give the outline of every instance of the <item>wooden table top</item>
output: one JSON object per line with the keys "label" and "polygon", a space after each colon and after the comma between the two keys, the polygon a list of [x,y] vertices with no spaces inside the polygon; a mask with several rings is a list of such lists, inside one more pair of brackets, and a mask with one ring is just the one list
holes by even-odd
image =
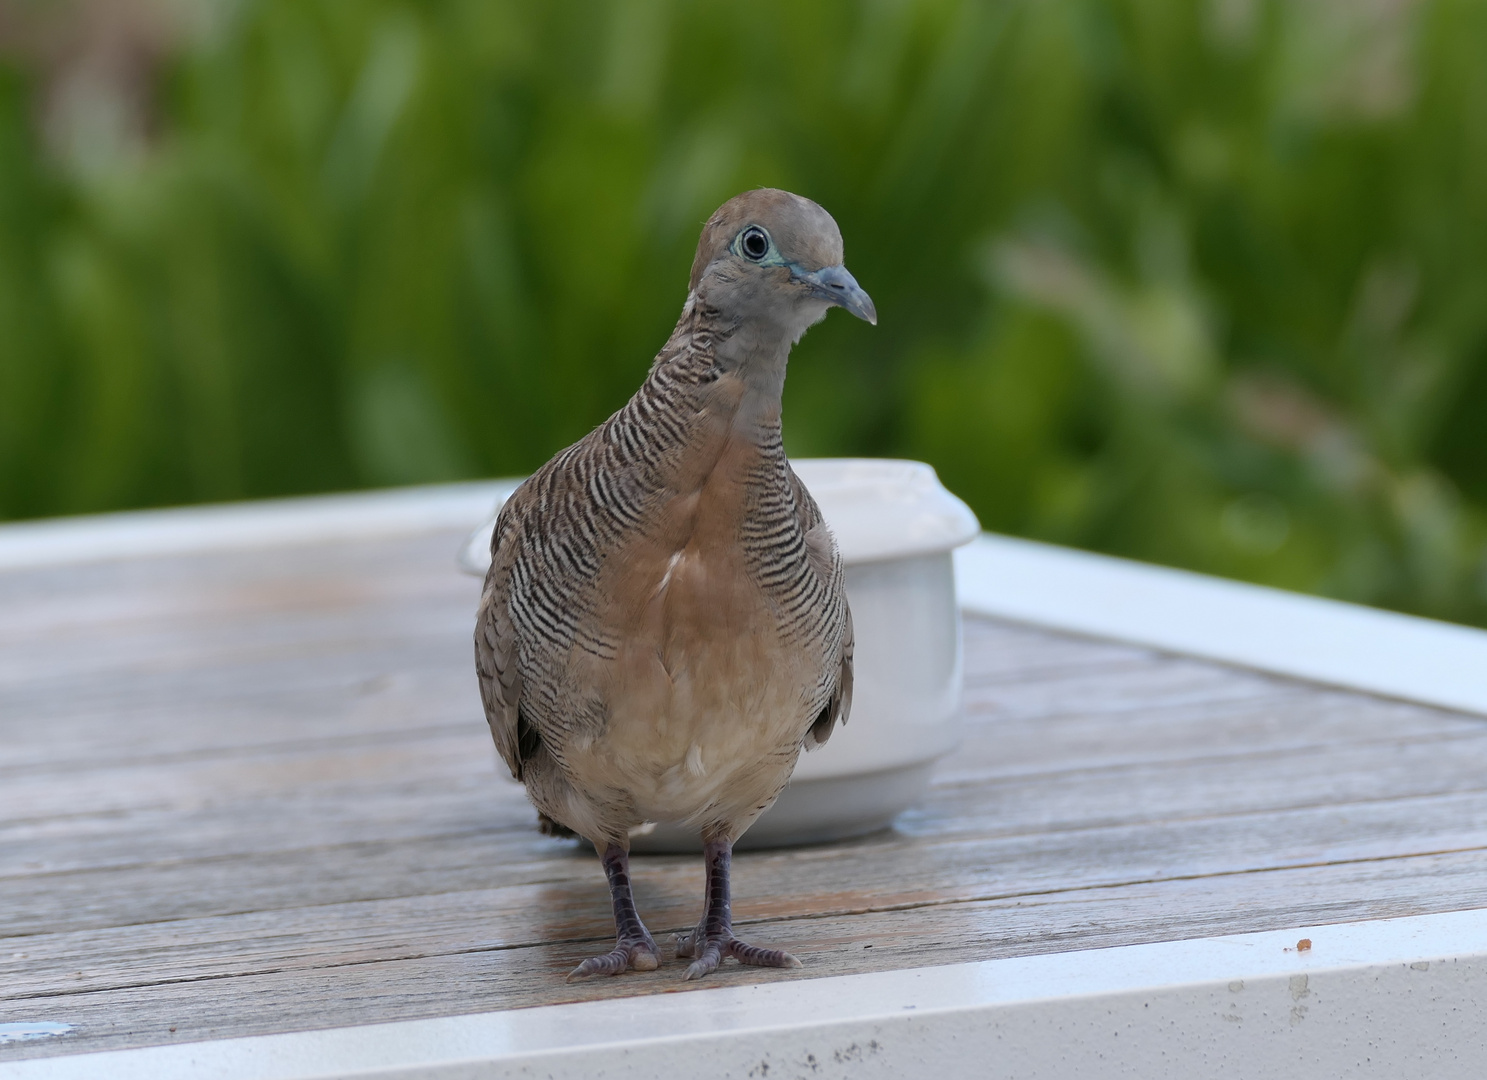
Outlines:
{"label": "wooden table top", "polygon": [[[734,910],[745,936],[793,951],[806,963],[797,973],[727,967],[698,985],[679,982],[681,966],[568,986],[566,971],[613,940],[607,893],[593,852],[539,835],[522,792],[498,768],[476,695],[469,640],[479,583],[452,569],[458,531],[346,543],[141,558],[0,572],[0,1023],[53,1021],[74,1026],[67,1037],[0,1044],[0,1060],[706,988],[1487,906],[1487,723],[1469,716],[1314,686],[1133,647],[977,619],[967,620],[967,720],[963,747],[941,764],[929,796],[888,831],[854,842],[736,856]],[[669,959],[669,933],[690,927],[699,911],[703,869],[695,856],[636,856],[638,905]]]}

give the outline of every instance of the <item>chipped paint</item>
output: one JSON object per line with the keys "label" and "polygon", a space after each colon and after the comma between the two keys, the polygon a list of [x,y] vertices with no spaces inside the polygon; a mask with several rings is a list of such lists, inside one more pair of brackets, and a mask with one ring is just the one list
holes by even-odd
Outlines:
{"label": "chipped paint", "polygon": [[73,1025],[62,1023],[61,1022],[16,1022],[0,1023],[0,1044],[38,1040],[66,1035],[73,1030]]}

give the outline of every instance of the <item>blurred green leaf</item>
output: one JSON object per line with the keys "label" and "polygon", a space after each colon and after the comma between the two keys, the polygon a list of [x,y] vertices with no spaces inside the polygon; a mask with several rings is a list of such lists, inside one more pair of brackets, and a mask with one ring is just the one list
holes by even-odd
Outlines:
{"label": "blurred green leaf", "polygon": [[632,392],[680,310],[697,230],[715,205],[751,185],[786,186],[821,201],[840,221],[852,270],[876,299],[881,326],[833,317],[798,347],[785,395],[791,453],[904,455],[929,459],[993,529],[1486,625],[1487,619],[1487,64],[1487,6],[1473,0],[848,0],[723,6],[694,0],[562,0],[541,6],[497,0],[254,0],[201,3],[146,84],[128,84],[112,102],[58,60],[12,52],[0,74],[0,516],[14,517],[526,472],[600,421]]}

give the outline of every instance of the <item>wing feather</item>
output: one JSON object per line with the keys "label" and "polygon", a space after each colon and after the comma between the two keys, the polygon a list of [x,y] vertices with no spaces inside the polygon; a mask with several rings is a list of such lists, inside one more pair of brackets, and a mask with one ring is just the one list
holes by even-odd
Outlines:
{"label": "wing feather", "polygon": [[850,609],[845,596],[845,574],[839,550],[818,505],[792,467],[789,472],[799,524],[805,535],[808,554],[827,583],[832,602],[840,606],[841,660],[833,675],[829,699],[805,736],[805,749],[810,750],[825,743],[838,723],[845,725],[850,715],[854,674],[853,664],[855,637]]}
{"label": "wing feather", "polygon": [[516,521],[521,510],[522,492],[519,488],[502,508],[492,535],[492,561],[485,580],[475,632],[475,659],[482,702],[497,750],[515,778],[522,781],[524,765],[535,748],[522,745],[532,741],[520,713],[522,679],[518,663],[518,645],[515,625],[509,608],[511,573],[518,551]]}

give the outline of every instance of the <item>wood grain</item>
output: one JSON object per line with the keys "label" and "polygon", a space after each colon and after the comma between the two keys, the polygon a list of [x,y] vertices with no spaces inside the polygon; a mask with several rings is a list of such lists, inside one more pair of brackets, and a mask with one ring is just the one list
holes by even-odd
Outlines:
{"label": "wood grain", "polygon": [[[474,687],[468,637],[479,583],[454,572],[455,532],[348,544],[112,562],[0,574],[0,1019],[70,1022],[77,1032],[58,1041],[0,1046],[1,1059],[681,990],[674,963],[655,973],[569,986],[561,976],[612,935],[602,875],[590,852],[538,835],[522,792],[498,771]],[[1125,645],[974,619],[967,624],[966,736],[924,800],[886,832],[850,843],[737,856],[735,912],[750,937],[794,950],[807,961],[799,974],[725,968],[707,987],[1468,908],[1487,904],[1487,725],[1472,717],[1288,681]],[[695,858],[636,858],[636,897],[658,939],[695,921],[703,876]]]}

